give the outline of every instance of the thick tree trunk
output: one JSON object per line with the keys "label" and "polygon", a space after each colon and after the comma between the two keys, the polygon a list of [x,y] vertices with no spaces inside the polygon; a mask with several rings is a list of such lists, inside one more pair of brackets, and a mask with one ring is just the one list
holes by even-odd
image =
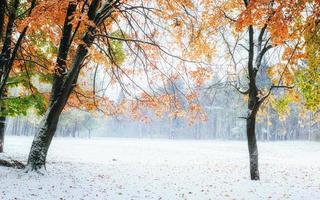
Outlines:
{"label": "thick tree trunk", "polygon": [[249,117],[246,122],[247,124],[247,136],[249,153],[250,165],[250,172],[251,180],[258,180],[260,179],[258,165],[258,153],[257,142],[256,138],[255,129],[256,117],[254,116],[250,117]]}
{"label": "thick tree trunk", "polygon": [[47,153],[53,137],[55,133],[59,119],[61,113],[64,106],[65,105],[57,101],[52,104],[52,105],[47,111],[47,112],[41,123],[39,132],[35,135],[31,148],[28,159],[28,170],[37,170],[45,166]]}

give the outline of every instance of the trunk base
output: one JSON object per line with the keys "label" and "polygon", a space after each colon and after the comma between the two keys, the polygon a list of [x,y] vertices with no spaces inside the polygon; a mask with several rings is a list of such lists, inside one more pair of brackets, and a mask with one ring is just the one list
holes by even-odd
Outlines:
{"label": "trunk base", "polygon": [[249,156],[250,168],[250,172],[251,180],[260,180],[258,164],[258,150],[256,136],[255,131],[255,127],[256,119],[255,115],[250,117],[247,120],[247,137]]}
{"label": "trunk base", "polygon": [[46,164],[46,159],[47,151],[48,149],[42,146],[41,147],[41,143],[34,142],[31,149],[28,160],[27,168],[26,172],[33,171],[41,171],[41,169],[46,169],[45,162]]}
{"label": "trunk base", "polygon": [[260,180],[260,177],[258,169],[250,169],[251,180],[257,181]]}

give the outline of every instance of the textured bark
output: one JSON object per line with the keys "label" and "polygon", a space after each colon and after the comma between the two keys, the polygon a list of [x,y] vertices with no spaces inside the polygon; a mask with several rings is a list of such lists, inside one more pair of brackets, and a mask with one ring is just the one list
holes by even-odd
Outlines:
{"label": "textured bark", "polygon": [[28,166],[29,166],[31,170],[37,170],[45,166],[46,159],[47,153],[53,137],[56,130],[60,114],[64,106],[61,101],[55,101],[47,111],[47,112],[41,124],[41,127],[39,132],[35,135],[29,155],[28,160]]}
{"label": "textured bark", "polygon": [[[13,3],[12,7],[12,11],[10,12],[6,28],[5,35],[3,40],[3,44],[0,57],[0,72],[1,82],[1,86],[2,88],[3,80],[3,75],[5,74],[8,62],[11,56],[11,53],[12,51],[10,47],[11,46],[13,29],[14,28],[14,24],[16,17],[16,12],[14,12],[18,9],[19,5],[19,1],[17,0],[15,0]],[[1,92],[0,95],[2,94]]]}
{"label": "textured bark", "polygon": [[249,89],[248,111],[249,111],[246,123],[247,123],[246,128],[247,126],[247,137],[249,154],[250,164],[250,170],[251,180],[258,180],[260,179],[258,166],[258,152],[256,136],[256,115],[259,109],[261,102],[259,102],[259,98],[257,97],[258,93],[256,85],[254,79],[254,82],[250,82],[249,87]]}
{"label": "textured bark", "polygon": [[65,77],[67,73],[66,61],[67,59],[70,46],[70,42],[72,35],[72,23],[71,25],[72,18],[71,18],[76,9],[77,4],[71,2],[68,7],[68,8],[64,24],[63,32],[62,37],[60,43],[55,69],[55,73],[52,90],[50,102],[54,103],[56,99],[60,96],[62,91],[61,90],[63,83]]}
{"label": "textured bark", "polygon": [[[258,151],[256,135],[256,129],[255,131],[256,123],[256,113],[248,117],[246,121],[246,126],[247,138],[249,154],[250,170],[250,174],[251,180],[260,180],[259,172],[258,159]],[[255,112],[259,111],[257,110],[253,111]]]}
{"label": "textured bark", "polygon": [[258,161],[258,150],[256,136],[255,132],[256,118],[257,117],[253,116],[249,118],[248,117],[246,124],[247,122],[247,134],[248,146],[249,154],[250,170],[250,174],[251,180],[259,180],[260,178],[259,174]]}
{"label": "textured bark", "polygon": [[[260,65],[254,67],[253,60],[254,62],[254,31],[252,26],[249,26],[249,57],[248,61],[249,83],[249,89],[248,110],[248,114],[246,122],[246,127],[248,147],[249,152],[250,172],[251,180],[259,180],[260,178],[259,174],[258,161],[258,150],[257,145],[255,128],[256,124],[256,115],[259,109],[261,102],[259,102],[258,93],[258,89],[256,85],[256,78],[257,72],[260,66]],[[256,64],[261,63],[258,59],[258,63],[256,60]],[[259,53],[259,47],[258,50]]]}

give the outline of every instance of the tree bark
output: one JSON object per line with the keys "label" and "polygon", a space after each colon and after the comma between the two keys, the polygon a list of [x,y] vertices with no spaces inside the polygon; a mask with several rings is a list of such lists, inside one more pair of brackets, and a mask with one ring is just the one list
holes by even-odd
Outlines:
{"label": "tree bark", "polygon": [[[262,102],[259,101],[258,93],[258,89],[256,83],[256,78],[257,72],[260,66],[258,64],[255,69],[253,65],[254,55],[254,31],[252,26],[250,26],[248,31],[249,35],[249,57],[248,62],[249,84],[249,89],[248,110],[248,114],[246,122],[247,124],[247,137],[249,154],[250,170],[251,180],[260,180],[258,165],[258,151],[256,137],[255,129],[256,123],[256,115],[259,109],[259,107]],[[257,60],[256,64],[261,62]],[[258,51],[259,55],[261,53]]]}
{"label": "tree bark", "polygon": [[260,178],[259,174],[258,161],[258,150],[256,138],[255,129],[256,118],[255,116],[247,119],[247,137],[249,153],[250,167],[250,172],[251,180],[259,180]]}
{"label": "tree bark", "polygon": [[250,81],[249,86],[249,91],[248,110],[248,114],[246,122],[247,132],[247,137],[249,154],[250,170],[251,180],[258,180],[260,179],[258,166],[258,152],[256,134],[256,115],[262,102],[260,102],[258,96],[257,98],[258,90],[255,83],[255,78]]}
{"label": "tree bark", "polygon": [[248,111],[248,113],[246,124],[247,138],[249,154],[250,170],[251,180],[260,180],[258,165],[258,152],[256,134],[256,116],[262,101],[259,100],[258,95],[258,90],[256,86],[255,77],[250,80],[249,87]]}
{"label": "tree bark", "polygon": [[[5,110],[5,105],[4,107],[3,102],[0,102],[0,153],[3,153],[4,149],[4,139],[6,124],[6,117],[4,112]],[[3,98],[0,95],[1,99]],[[4,96],[6,96],[5,94]]]}
{"label": "tree bark", "polygon": [[45,166],[46,159],[47,153],[53,137],[56,130],[60,114],[61,113],[64,106],[63,102],[59,101],[55,101],[49,109],[48,109],[46,114],[40,126],[41,127],[40,131],[36,134],[32,144],[28,159],[28,164],[29,170],[37,170]]}

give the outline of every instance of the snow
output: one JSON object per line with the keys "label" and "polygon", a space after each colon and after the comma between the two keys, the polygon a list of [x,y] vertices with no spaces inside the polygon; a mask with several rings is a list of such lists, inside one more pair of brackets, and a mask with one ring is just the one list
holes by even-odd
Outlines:
{"label": "snow", "polygon": [[[48,157],[47,172],[43,175],[35,173],[25,173],[21,170],[0,167],[0,199],[8,200],[15,199],[21,200],[38,199],[54,200],[59,199],[117,200],[154,199],[159,200],[192,199],[196,200],[237,199],[300,199],[313,200],[320,199],[320,143],[312,142],[258,142],[261,181],[249,181],[249,162],[246,142],[232,141],[209,141],[142,139],[124,139],[104,138],[84,139],[62,138],[54,138]],[[31,145],[32,137],[6,137],[5,154],[0,156],[10,156],[16,159],[26,162],[28,152]]]}

